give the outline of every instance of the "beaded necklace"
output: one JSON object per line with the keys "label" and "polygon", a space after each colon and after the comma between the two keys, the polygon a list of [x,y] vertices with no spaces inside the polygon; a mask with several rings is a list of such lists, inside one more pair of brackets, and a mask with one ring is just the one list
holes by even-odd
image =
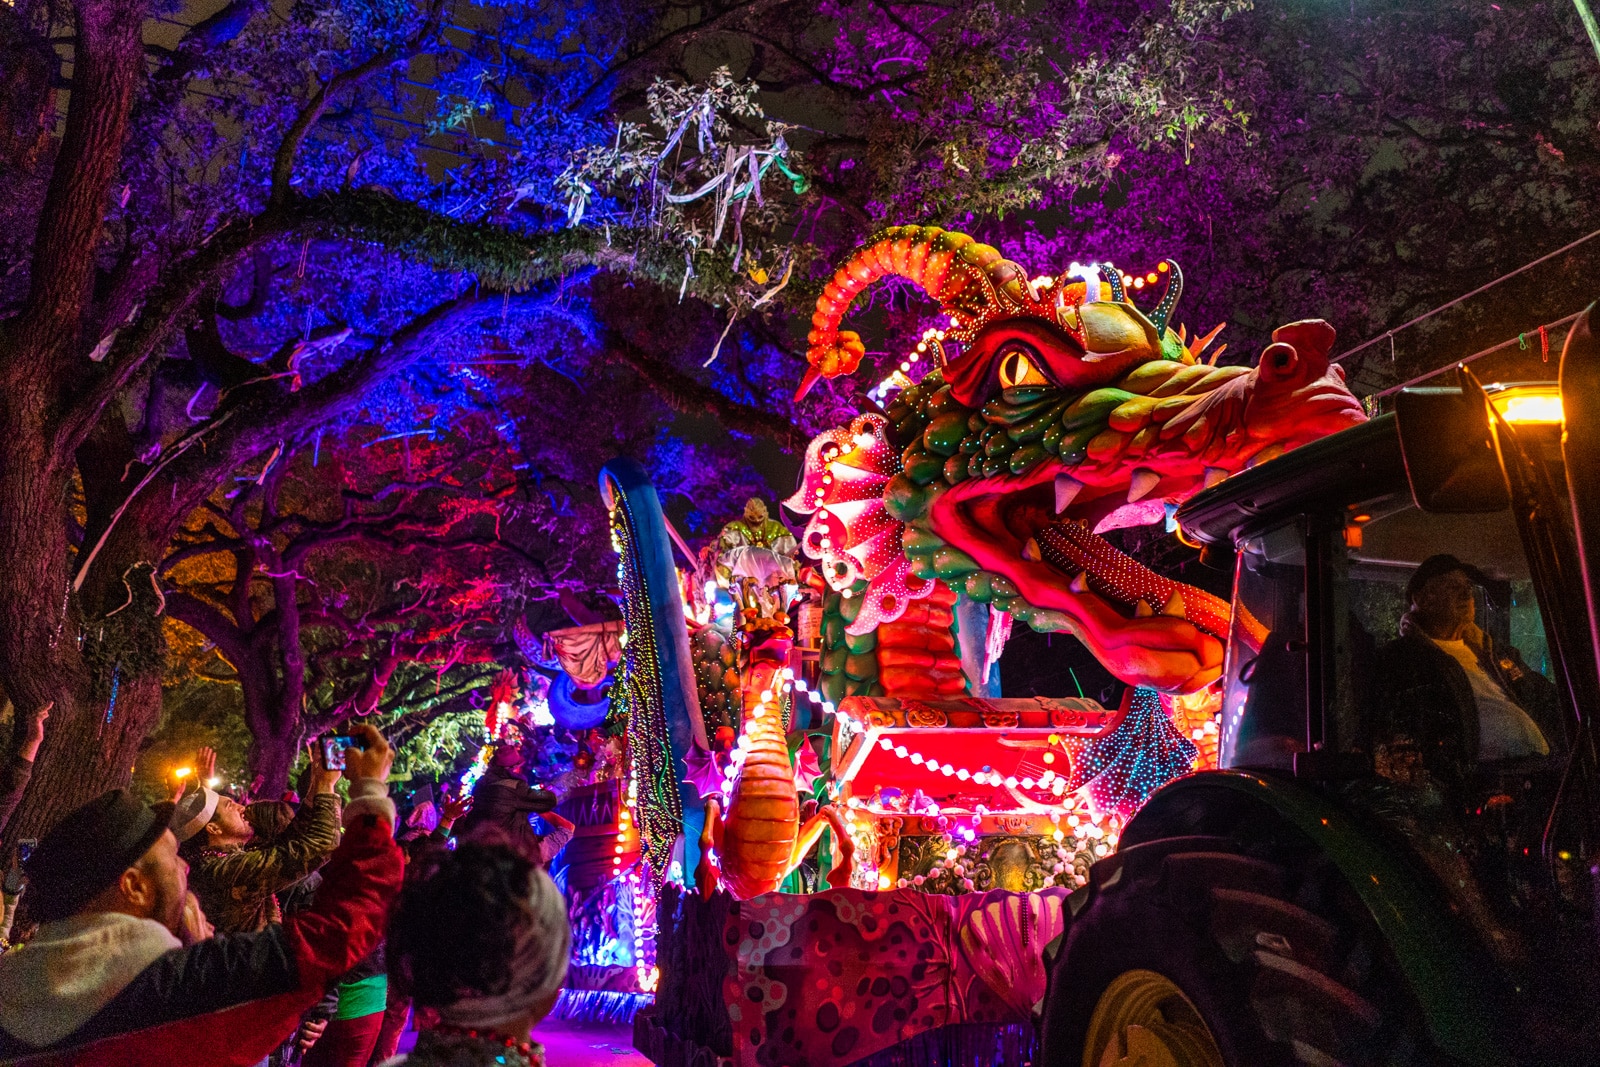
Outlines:
{"label": "beaded necklace", "polygon": [[[425,1032],[430,1039],[429,1044],[453,1045],[457,1047],[484,1046],[483,1051],[492,1051],[508,1067],[546,1067],[542,1048],[529,1039],[521,1039],[491,1032],[481,1032],[475,1029],[447,1024],[441,1024]],[[511,1056],[521,1057],[515,1061]]]}

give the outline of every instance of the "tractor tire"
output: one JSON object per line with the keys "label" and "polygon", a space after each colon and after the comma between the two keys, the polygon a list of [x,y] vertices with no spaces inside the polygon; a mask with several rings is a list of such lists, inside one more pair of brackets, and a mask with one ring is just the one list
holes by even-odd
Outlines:
{"label": "tractor tire", "polygon": [[1097,863],[1050,972],[1037,1063],[1051,1067],[1114,1067],[1139,1063],[1167,1067],[1265,1067],[1298,1063],[1320,1067],[1391,1067],[1429,1062],[1419,1055],[1409,1006],[1360,916],[1329,906],[1331,869],[1312,858],[1284,863],[1253,857],[1226,837],[1177,837],[1133,846]]}

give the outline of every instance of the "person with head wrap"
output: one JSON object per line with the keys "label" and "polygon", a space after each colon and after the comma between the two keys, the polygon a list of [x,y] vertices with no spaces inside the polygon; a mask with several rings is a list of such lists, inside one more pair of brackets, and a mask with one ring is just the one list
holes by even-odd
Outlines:
{"label": "person with head wrap", "polygon": [[[205,786],[185,793],[178,802],[171,826],[192,869],[191,882],[206,914],[220,933],[254,932],[283,919],[278,895],[324,863],[338,843],[339,805],[333,790],[342,772],[313,765],[310,777],[309,798],[292,820],[272,841],[262,844],[244,805]],[[265,827],[273,821],[265,809],[256,819]]]}
{"label": "person with head wrap", "polygon": [[531,1040],[530,1031],[553,1008],[567,972],[571,935],[564,897],[549,876],[521,851],[492,830],[486,830],[450,851],[436,850],[420,861],[429,865],[406,884],[388,929],[390,978],[438,1021],[420,1034],[412,1053],[387,1061],[384,1067],[544,1067],[543,1050]]}

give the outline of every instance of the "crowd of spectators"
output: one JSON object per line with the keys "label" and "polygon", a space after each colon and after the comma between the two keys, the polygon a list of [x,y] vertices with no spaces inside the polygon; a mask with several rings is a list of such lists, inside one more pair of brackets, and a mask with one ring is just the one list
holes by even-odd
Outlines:
{"label": "crowd of spectators", "polygon": [[[5,926],[0,929],[0,1063],[47,1067],[290,1067],[467,1067],[478,1064],[536,1067],[544,1060],[528,1031],[551,1010],[565,975],[570,938],[562,895],[543,868],[571,835],[572,825],[553,813],[555,796],[517,779],[515,761],[503,758],[473,797],[414,799],[410,825],[399,825],[387,784],[394,752],[375,728],[354,726],[342,770],[314,759],[300,797],[245,804],[212,788],[205,778],[173,800],[150,806],[126,789],[109,791],[67,815],[5,874]],[[50,708],[22,721],[22,744],[0,776],[0,832],[26,786]],[[402,1032],[413,1015],[419,1033],[413,1051],[395,1059]],[[541,837],[528,826],[528,812],[539,810],[554,832]]]}

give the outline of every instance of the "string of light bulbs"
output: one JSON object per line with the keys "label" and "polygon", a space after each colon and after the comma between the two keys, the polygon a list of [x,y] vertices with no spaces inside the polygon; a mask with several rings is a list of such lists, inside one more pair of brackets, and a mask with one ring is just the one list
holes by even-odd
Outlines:
{"label": "string of light bulbs", "polygon": [[[893,370],[867,392],[868,398],[880,403],[885,399],[890,390],[903,390],[915,384],[909,376],[916,365],[931,355],[933,366],[942,366],[946,361],[944,346],[946,331],[935,326],[924,330],[921,339]],[[1138,291],[1158,283],[1171,269],[1170,263],[1164,259],[1152,270],[1136,274],[1122,271],[1109,261],[1085,265],[1072,260],[1063,277],[1091,277],[1098,281],[1100,268],[1104,267],[1116,272],[1124,288]],[[1029,284],[1036,290],[1050,286],[1055,280],[1046,275],[1033,278]]]}
{"label": "string of light bulbs", "polygon": [[[1075,885],[1082,877],[1073,873],[1073,857],[1085,849],[1092,858],[1108,854],[1116,845],[1118,834],[1116,817],[1080,810],[1081,804],[1077,796],[1062,801],[1062,810],[1048,813],[1053,828],[1050,837],[1059,851],[1049,870],[1053,876],[1070,877]],[[925,874],[891,880],[870,870],[880,889],[918,887],[947,871],[966,892],[976,888],[968,866],[969,846],[976,843],[987,808],[980,804],[971,816],[958,816],[950,831],[952,842],[934,868]],[[1002,775],[986,767],[976,772],[928,758],[889,737],[878,738],[879,749],[957,780],[1013,788],[1048,788],[1060,798],[1065,795],[1066,779],[1049,768],[1038,777]],[[842,743],[848,745],[852,734],[867,731],[820,693],[795,676],[792,668],[784,668],[777,676],[776,689],[759,692],[750,720],[762,715],[781,713],[784,698],[800,694],[824,716],[840,723]],[[748,753],[748,735],[743,729],[732,750],[721,788],[725,804]],[[856,817],[869,810],[860,798],[851,797],[846,805],[845,820],[861,851],[864,831]],[[1060,735],[1050,735],[1050,744],[1060,743]]]}

